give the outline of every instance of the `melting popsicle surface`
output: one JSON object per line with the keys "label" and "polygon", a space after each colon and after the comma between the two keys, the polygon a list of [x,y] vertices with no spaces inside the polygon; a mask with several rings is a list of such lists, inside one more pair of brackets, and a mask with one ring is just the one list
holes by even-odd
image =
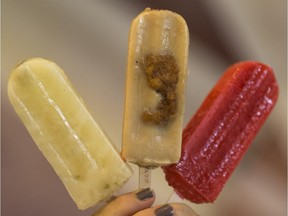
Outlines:
{"label": "melting popsicle surface", "polygon": [[132,174],[130,169],[121,158],[119,154],[99,126],[93,119],[87,110],[82,100],[72,86],[64,73],[55,63],[39,58],[35,58],[26,61],[17,66],[12,72],[9,79],[8,88],[8,94],[11,103],[37,145],[63,182],[68,191],[80,209],[85,209],[110,196],[124,184]]}
{"label": "melting popsicle surface", "polygon": [[168,182],[175,190],[180,197],[184,198],[196,203],[213,202],[217,197],[231,174],[239,162],[276,103],[279,89],[272,69],[268,66],[258,62],[241,62],[230,67],[225,73],[208,95],[196,113],[183,131],[182,148],[182,154],[180,160],[177,164],[168,166],[163,168]]}

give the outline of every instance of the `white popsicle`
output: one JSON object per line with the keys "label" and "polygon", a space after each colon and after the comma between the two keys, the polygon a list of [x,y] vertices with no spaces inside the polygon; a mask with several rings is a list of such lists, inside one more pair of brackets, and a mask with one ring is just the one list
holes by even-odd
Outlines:
{"label": "white popsicle", "polygon": [[9,79],[8,88],[8,94],[11,103],[37,145],[63,182],[69,193],[79,208],[83,210],[109,197],[123,185],[132,174],[131,170],[122,159],[115,148],[99,126],[94,120],[86,108],[82,100],[72,86],[63,71],[53,62],[39,58],[36,58],[25,61],[16,67],[12,72]]}

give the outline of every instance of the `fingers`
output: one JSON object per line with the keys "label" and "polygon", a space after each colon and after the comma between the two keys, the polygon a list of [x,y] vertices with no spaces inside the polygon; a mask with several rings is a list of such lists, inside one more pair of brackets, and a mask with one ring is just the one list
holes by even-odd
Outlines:
{"label": "fingers", "polygon": [[155,200],[155,193],[150,189],[149,188],[142,190],[133,192],[122,195],[113,200],[98,212],[92,216],[132,216],[130,215],[137,216],[198,216],[190,207],[184,204],[180,203],[174,203],[151,207]]}
{"label": "fingers", "polygon": [[94,216],[126,216],[135,214],[135,213],[147,208],[151,207],[153,203],[155,200],[155,196],[153,191],[148,188],[143,190],[130,193],[122,195],[113,200],[102,209],[98,212],[93,215]]}
{"label": "fingers", "polygon": [[190,207],[185,204],[179,203],[170,203],[172,204],[167,204],[160,206],[158,206],[151,208],[143,210],[135,214],[134,216],[198,216]]}

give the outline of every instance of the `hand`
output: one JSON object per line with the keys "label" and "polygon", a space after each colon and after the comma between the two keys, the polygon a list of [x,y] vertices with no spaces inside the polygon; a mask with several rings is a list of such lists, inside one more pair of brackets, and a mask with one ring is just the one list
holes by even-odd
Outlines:
{"label": "hand", "polygon": [[92,216],[132,216],[130,215],[137,216],[198,216],[191,208],[184,204],[178,203],[173,203],[162,205],[151,207],[155,200],[155,195],[153,191],[148,188],[147,189],[136,191],[122,195],[114,199],[101,209]]}

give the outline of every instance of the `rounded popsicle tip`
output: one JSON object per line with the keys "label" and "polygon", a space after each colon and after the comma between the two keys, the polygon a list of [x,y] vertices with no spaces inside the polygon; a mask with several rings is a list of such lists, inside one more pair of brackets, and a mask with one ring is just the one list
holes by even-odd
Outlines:
{"label": "rounded popsicle tip", "polygon": [[266,71],[267,69],[267,72],[272,74],[274,76],[274,80],[275,78],[274,71],[271,66],[268,65],[258,61],[243,61],[232,64],[230,67],[228,67],[227,71],[229,71],[231,70],[235,72],[236,71],[241,71],[241,73],[250,73],[255,70],[262,71]]}
{"label": "rounded popsicle tip", "polygon": [[279,94],[279,86],[273,69],[270,65],[257,61],[244,61],[233,64],[226,71],[226,75],[223,76],[230,76],[230,74],[235,74],[232,76],[239,80],[239,76],[246,78],[250,76],[253,76],[252,74],[256,74],[254,76],[257,74],[260,74],[260,77],[258,83],[257,82],[253,83],[250,84],[255,85],[260,85],[260,82],[265,78],[270,83],[270,87],[268,87],[268,91],[273,89],[273,104],[275,104],[278,98]]}
{"label": "rounded popsicle tip", "polygon": [[15,68],[17,68],[26,64],[37,62],[53,62],[51,61],[41,57],[32,57],[34,58],[30,58],[22,60],[21,62],[17,64]]}
{"label": "rounded popsicle tip", "polygon": [[160,29],[164,27],[160,25],[159,20],[165,20],[166,28],[168,28],[171,26],[176,24],[177,25],[182,28],[184,28],[187,33],[188,33],[188,29],[187,24],[184,18],[179,14],[175,12],[169,10],[157,9],[146,8],[146,9],[133,19],[132,25],[144,25],[148,22],[144,20],[154,21],[155,23],[159,22],[158,23]]}
{"label": "rounded popsicle tip", "polygon": [[[35,75],[41,73],[47,73],[47,69],[52,69],[60,72],[63,74],[62,70],[53,62],[49,60],[39,57],[34,57],[36,58],[32,58],[24,60],[17,64],[15,67],[11,72],[9,76],[8,83],[8,96],[11,102],[11,97],[14,97],[16,88],[18,88],[28,83],[29,78],[31,75]],[[11,95],[13,94],[14,96]]]}
{"label": "rounded popsicle tip", "polygon": [[171,16],[171,15],[178,18],[183,20],[185,23],[185,21],[182,16],[175,12],[169,10],[161,9],[152,9],[148,7],[144,9],[134,20],[135,20],[142,16],[155,14],[155,16],[162,14],[168,15]]}
{"label": "rounded popsicle tip", "polygon": [[32,58],[26,59],[17,64],[13,70],[11,72],[9,78],[8,83],[11,83],[11,80],[15,79],[23,73],[28,70],[32,70],[30,68],[37,65],[38,66],[43,65],[41,66],[46,66],[47,64],[56,65],[53,62],[43,58],[39,57],[34,57],[36,58]]}
{"label": "rounded popsicle tip", "polygon": [[39,65],[44,66],[51,65],[59,67],[52,61],[44,58],[39,57],[36,57],[32,58],[26,59],[17,64],[13,70],[12,71],[10,77],[13,74],[19,73],[25,69],[27,69],[27,67],[36,65],[41,66]]}
{"label": "rounded popsicle tip", "polygon": [[255,61],[243,61],[235,63],[228,67],[226,71],[228,73],[227,71],[232,71],[232,73],[237,73],[237,71],[241,72],[242,73],[248,73],[248,74],[256,70],[257,71],[266,71],[274,76],[274,80],[275,78],[274,71],[271,66],[268,65],[261,62]]}

